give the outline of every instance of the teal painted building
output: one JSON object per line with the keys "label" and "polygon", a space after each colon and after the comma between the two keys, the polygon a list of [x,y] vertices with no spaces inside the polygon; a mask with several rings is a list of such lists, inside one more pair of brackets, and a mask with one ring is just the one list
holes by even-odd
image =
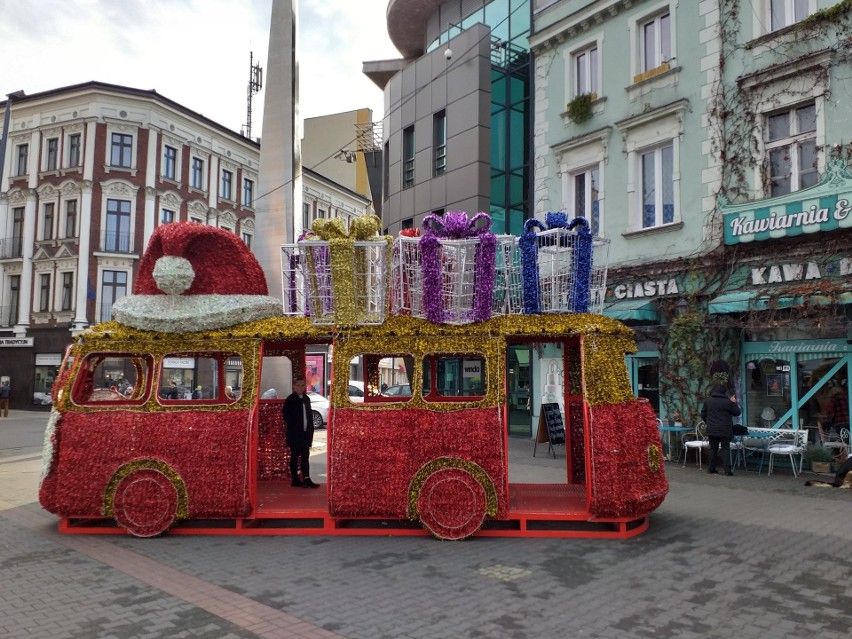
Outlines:
{"label": "teal painted building", "polygon": [[718,355],[730,362],[748,425],[833,428],[828,399],[842,393],[850,402],[850,268],[852,233],[849,212],[849,96],[852,92],[847,59],[852,17],[846,4],[822,0],[780,0],[677,2],[673,0],[539,0],[534,3],[530,44],[534,60],[533,197],[535,215],[557,210],[588,217],[599,234],[611,240],[606,312],[635,328],[641,349],[632,365],[637,395],[647,395],[665,421],[675,409],[696,412],[704,391],[697,381],[679,404],[667,382],[679,373],[665,355],[673,320],[689,312],[701,318],[707,335],[723,330],[733,336],[733,347]]}

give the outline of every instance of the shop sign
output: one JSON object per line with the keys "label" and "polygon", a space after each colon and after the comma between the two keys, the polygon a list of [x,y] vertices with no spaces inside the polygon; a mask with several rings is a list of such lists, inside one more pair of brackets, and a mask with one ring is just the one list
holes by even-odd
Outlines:
{"label": "shop sign", "polygon": [[[815,262],[802,262],[798,263],[791,263],[777,264],[761,267],[751,268],[749,283],[754,286],[780,283],[806,281],[823,279],[820,265]],[[852,258],[842,258],[838,262],[836,268],[833,263],[829,263],[823,266],[833,277],[835,268],[839,271],[837,275],[844,278],[852,275]]]}
{"label": "shop sign", "polygon": [[678,286],[675,278],[652,280],[640,280],[624,283],[614,286],[613,291],[614,297],[620,300],[627,299],[654,297],[665,295],[675,295],[679,293]]}
{"label": "shop sign", "polygon": [[0,347],[32,347],[34,344],[34,339],[32,336],[27,338],[0,338]]}
{"label": "shop sign", "polygon": [[835,342],[814,343],[813,341],[777,341],[769,343],[767,351],[770,353],[788,353],[811,352],[835,354],[842,354],[844,350],[839,343]]}
{"label": "shop sign", "polygon": [[820,180],[815,186],[782,196],[738,205],[729,205],[723,196],[719,198],[719,205],[724,221],[724,242],[728,245],[803,235],[852,227],[852,172],[844,160],[834,159],[828,163]]}
{"label": "shop sign", "polygon": [[463,377],[476,379],[481,377],[481,360],[471,360],[465,359],[463,362]]}
{"label": "shop sign", "polygon": [[62,354],[36,354],[35,359],[35,366],[60,366],[61,364]]}
{"label": "shop sign", "polygon": [[170,357],[163,359],[163,368],[174,369],[194,369],[195,365],[195,358],[186,358]]}

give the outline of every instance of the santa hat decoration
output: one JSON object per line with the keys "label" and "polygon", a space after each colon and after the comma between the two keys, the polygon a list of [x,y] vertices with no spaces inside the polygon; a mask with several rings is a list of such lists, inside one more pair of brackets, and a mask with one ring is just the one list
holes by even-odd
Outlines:
{"label": "santa hat decoration", "polygon": [[172,223],[161,226],[154,232],[140,264],[140,272],[132,295],[119,300],[112,306],[113,316],[119,322],[140,329],[173,332],[197,331],[223,327],[281,314],[281,301],[269,296],[262,268],[243,241],[232,233],[213,227],[196,223]]}

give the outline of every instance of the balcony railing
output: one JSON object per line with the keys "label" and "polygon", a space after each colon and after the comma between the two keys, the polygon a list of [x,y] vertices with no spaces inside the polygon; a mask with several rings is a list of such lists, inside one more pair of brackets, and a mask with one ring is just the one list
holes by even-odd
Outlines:
{"label": "balcony railing", "polygon": [[0,259],[18,258],[22,257],[23,240],[22,236],[14,236],[7,238],[0,238]]}
{"label": "balcony railing", "polygon": [[101,234],[101,240],[100,245],[102,250],[106,252],[127,254],[131,252],[131,237],[129,233],[118,233],[111,231],[103,231]]}

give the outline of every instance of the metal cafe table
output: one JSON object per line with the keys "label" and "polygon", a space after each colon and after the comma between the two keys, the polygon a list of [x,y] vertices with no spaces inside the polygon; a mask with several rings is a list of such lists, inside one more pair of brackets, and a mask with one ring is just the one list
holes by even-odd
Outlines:
{"label": "metal cafe table", "polygon": [[[658,423],[658,427],[663,437],[664,454],[665,460],[670,461],[673,459],[672,454],[672,433],[676,433],[675,438],[677,445],[679,445],[683,434],[694,430],[694,427],[671,425],[663,425],[662,423]],[[676,460],[677,456],[674,457]]]}

